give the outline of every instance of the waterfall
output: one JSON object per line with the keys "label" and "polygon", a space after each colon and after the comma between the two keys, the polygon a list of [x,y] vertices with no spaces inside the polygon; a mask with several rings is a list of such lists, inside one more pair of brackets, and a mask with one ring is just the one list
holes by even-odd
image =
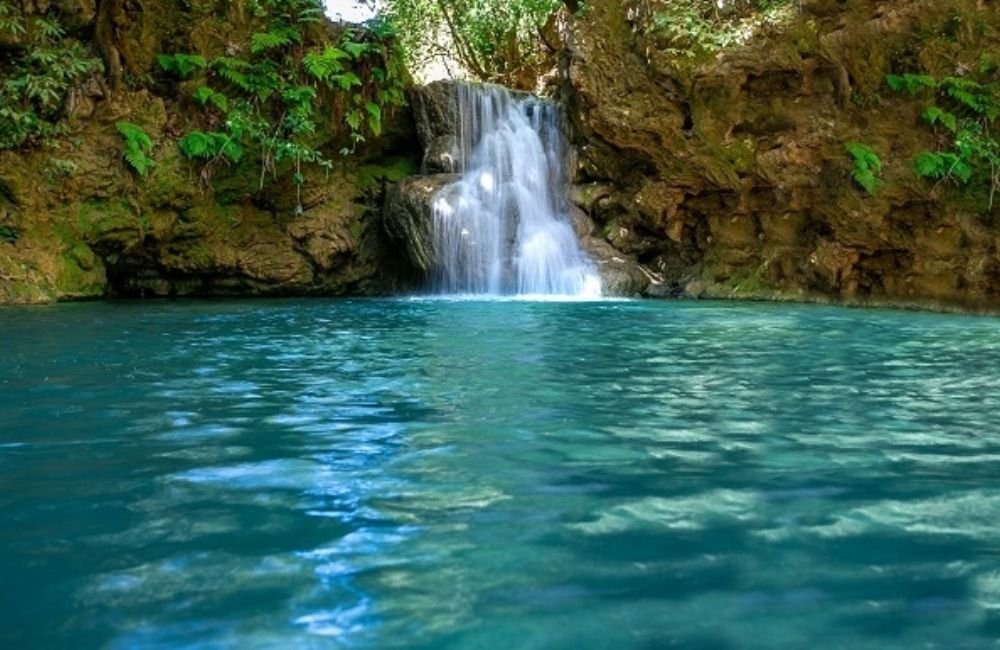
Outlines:
{"label": "waterfall", "polygon": [[503,87],[462,84],[458,89],[459,139],[461,180],[439,192],[433,203],[433,239],[439,262],[433,278],[435,291],[448,294],[529,295],[553,295],[577,297],[600,297],[601,282],[594,266],[582,250],[566,211],[565,155],[558,108],[530,96],[516,96]]}

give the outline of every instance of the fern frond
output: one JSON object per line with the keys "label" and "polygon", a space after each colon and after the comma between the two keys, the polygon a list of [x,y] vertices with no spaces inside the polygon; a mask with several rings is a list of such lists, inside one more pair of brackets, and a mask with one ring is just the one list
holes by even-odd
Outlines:
{"label": "fern frond", "polygon": [[257,54],[284,47],[300,41],[301,37],[300,31],[292,27],[275,27],[268,31],[254,34],[251,39],[251,53]]}

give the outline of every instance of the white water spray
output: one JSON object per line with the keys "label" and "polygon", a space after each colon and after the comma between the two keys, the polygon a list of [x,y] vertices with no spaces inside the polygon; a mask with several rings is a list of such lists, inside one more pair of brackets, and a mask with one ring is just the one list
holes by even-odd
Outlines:
{"label": "white water spray", "polygon": [[434,243],[439,263],[434,278],[436,291],[447,294],[540,295],[591,298],[600,297],[601,282],[594,266],[581,249],[565,209],[564,154],[559,112],[554,106],[530,97],[516,97],[503,87],[463,85],[458,88],[462,179],[439,193],[434,199]]}

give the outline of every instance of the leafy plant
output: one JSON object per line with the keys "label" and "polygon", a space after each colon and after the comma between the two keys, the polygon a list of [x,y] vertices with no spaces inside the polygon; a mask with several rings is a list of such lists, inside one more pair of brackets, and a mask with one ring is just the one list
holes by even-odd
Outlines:
{"label": "leafy plant", "polygon": [[798,4],[795,0],[647,0],[645,12],[638,12],[636,18],[642,28],[653,35],[662,43],[665,50],[677,56],[693,57],[747,42],[760,26],[778,22],[789,15],[790,10]]}
{"label": "leafy plant", "polygon": [[533,84],[538,72],[549,66],[549,50],[544,35],[551,18],[563,4],[563,0],[483,0],[456,2],[437,0],[385,0],[381,8],[389,20],[374,27],[389,32],[397,30],[411,68],[418,69],[433,64],[453,67],[456,61],[476,79],[521,87]]}
{"label": "leafy plant", "polygon": [[882,170],[882,161],[872,148],[862,143],[852,142],[845,145],[846,150],[850,153],[853,159],[852,179],[870,195],[874,195],[883,184],[879,176]]}
{"label": "leafy plant", "polygon": [[905,92],[911,95],[915,95],[926,89],[937,89],[937,82],[933,77],[926,75],[912,74],[908,74],[897,75],[891,74],[886,76],[886,82],[893,91],[900,92]]}
{"label": "leafy plant", "polygon": [[82,45],[67,38],[65,30],[55,17],[28,17],[11,2],[0,0],[0,32],[22,43],[22,47],[11,50],[0,61],[0,149],[6,149],[36,145],[65,132],[65,103],[70,90],[91,75],[103,69],[102,64]]}
{"label": "leafy plant", "polygon": [[213,132],[207,133],[199,131],[193,131],[182,138],[178,144],[183,155],[190,159],[205,159],[210,160],[220,158],[224,158],[233,163],[238,163],[242,159],[244,151],[240,143],[236,142],[230,134],[219,132]]}
{"label": "leafy plant", "polygon": [[116,123],[116,129],[124,141],[124,148],[123,157],[129,165],[141,176],[146,176],[155,164],[150,156],[154,143],[147,133],[138,125],[123,121]]}
{"label": "leafy plant", "polygon": [[163,70],[176,76],[181,79],[185,79],[191,76],[195,72],[204,69],[207,65],[207,60],[203,56],[195,54],[187,54],[180,53],[176,54],[162,54],[157,57],[158,63]]}
{"label": "leafy plant", "polygon": [[1000,114],[1000,92],[995,84],[984,84],[965,77],[947,77],[940,80],[923,74],[887,75],[887,84],[894,90],[914,95],[925,92],[933,95],[935,101],[922,112],[922,120],[934,129],[943,129],[951,143],[948,149],[921,152],[914,161],[914,170],[920,177],[940,181],[949,180],[958,185],[966,186],[975,183],[978,177],[988,188],[988,210],[992,210],[996,194],[1000,188],[1000,143],[990,130]]}
{"label": "leafy plant", "polygon": [[19,231],[14,227],[7,225],[0,225],[0,241],[11,244],[15,244],[20,237]]}
{"label": "leafy plant", "polygon": [[186,158],[203,161],[202,178],[208,182],[216,165],[240,163],[250,151],[260,160],[260,187],[284,162],[294,165],[294,182],[304,183],[303,163],[329,169],[333,163],[318,149],[319,121],[328,117],[318,111],[322,104],[339,112],[346,144],[340,153],[349,154],[370,135],[380,135],[384,111],[404,102],[403,86],[405,78],[399,53],[373,30],[346,29],[335,42],[310,43],[309,27],[322,18],[321,0],[255,0],[249,6],[260,23],[260,29],[251,36],[242,56],[228,55],[209,60],[186,54],[161,55],[161,67],[182,79],[197,72],[201,83],[190,98],[205,110],[206,128],[192,131],[181,138],[178,145]]}
{"label": "leafy plant", "polygon": [[953,178],[964,184],[969,182],[973,173],[973,168],[959,156],[950,152],[935,152],[925,151],[918,155],[914,163],[915,170],[922,178],[941,179]]}

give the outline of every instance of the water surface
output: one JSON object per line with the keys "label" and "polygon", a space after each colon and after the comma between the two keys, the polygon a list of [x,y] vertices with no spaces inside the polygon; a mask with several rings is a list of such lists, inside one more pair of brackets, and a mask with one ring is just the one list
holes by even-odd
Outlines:
{"label": "water surface", "polygon": [[758,304],[617,302],[557,303],[396,300],[88,304],[0,312],[0,648],[709,648],[988,648],[1000,637],[1000,319]]}

